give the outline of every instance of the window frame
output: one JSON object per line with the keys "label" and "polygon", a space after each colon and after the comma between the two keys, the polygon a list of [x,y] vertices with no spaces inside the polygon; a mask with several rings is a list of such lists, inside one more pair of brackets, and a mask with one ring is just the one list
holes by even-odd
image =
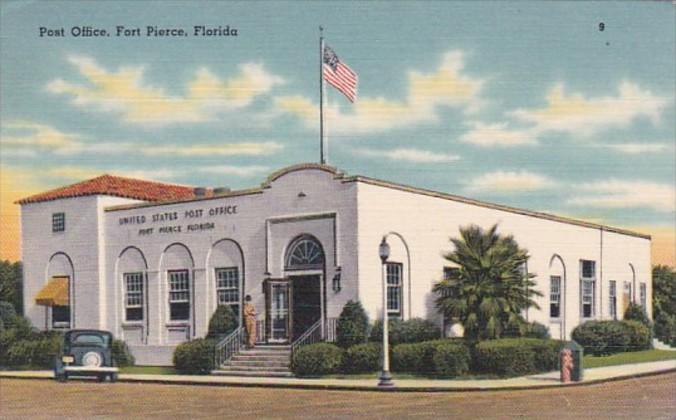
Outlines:
{"label": "window frame", "polygon": [[55,212],[57,213],[52,213],[52,233],[58,233],[65,232],[66,224],[65,212]]}
{"label": "window frame", "polygon": [[[175,270],[167,270],[167,278],[168,288],[167,295],[169,307],[169,322],[174,323],[182,323],[192,321],[192,296],[191,277],[191,273],[189,269],[179,269]],[[171,282],[174,280],[173,275],[179,275],[184,274],[186,287],[178,289],[173,287],[177,282]],[[174,313],[174,311],[179,312],[178,308],[182,306],[188,306],[184,309],[188,316],[179,318]],[[177,295],[182,296],[188,296],[185,298],[176,298]],[[176,279],[180,281],[184,279]]]}
{"label": "window frame", "polygon": [[617,284],[616,280],[609,280],[609,315],[615,320],[617,320]]}
{"label": "window frame", "polygon": [[[238,320],[239,325],[240,313],[242,307],[241,302],[241,285],[239,271],[239,267],[235,266],[229,266],[227,267],[217,267],[214,269],[215,283],[215,290],[216,304],[217,306],[224,305],[229,305],[233,310]],[[231,286],[228,287],[219,285],[221,280],[228,280],[232,281],[232,279],[222,279],[219,277],[219,273],[232,273],[233,271],[235,275],[234,279],[235,283],[235,287]],[[234,288],[236,297],[235,301],[231,301],[227,302],[221,301],[221,291],[226,295],[229,290],[231,293]]]}
{"label": "window frame", "polygon": [[[403,263],[389,262],[389,261],[385,263],[385,273],[387,310],[388,318],[397,318],[401,319],[403,316]],[[396,291],[396,301],[398,308],[390,308],[390,303],[395,301],[391,297],[391,291]],[[394,273],[390,273],[390,267],[396,267],[397,269],[398,276],[394,277]],[[390,284],[390,278],[397,278],[398,280],[398,284]]]}
{"label": "window frame", "polygon": [[[551,275],[550,278],[549,297],[550,295],[550,309],[549,314],[550,320],[561,320],[561,295],[562,277],[558,275]],[[557,315],[552,315],[552,311],[554,307],[556,304],[556,309]],[[554,287],[555,282],[557,285],[557,289],[555,292]],[[553,297],[556,296],[556,299]]]}
{"label": "window frame", "polygon": [[[596,315],[596,306],[595,302],[596,294],[596,261],[592,260],[588,260],[580,259],[580,294],[579,298],[580,312],[580,317],[583,319],[593,319]],[[592,267],[592,271],[591,276],[585,276],[585,263],[591,263]],[[585,307],[589,304],[589,314],[585,316]],[[588,292],[585,290],[591,290]]]}
{"label": "window frame", "polygon": [[[145,319],[145,309],[146,305],[145,298],[145,272],[128,272],[123,274],[124,298],[125,318],[125,322],[133,323],[134,322],[143,322]],[[130,310],[138,310],[140,307],[140,318],[130,318]],[[136,283],[135,285],[141,290],[130,290],[129,286],[130,286],[129,280],[133,279]],[[140,303],[130,304],[130,293],[136,298],[135,300],[140,298]]]}

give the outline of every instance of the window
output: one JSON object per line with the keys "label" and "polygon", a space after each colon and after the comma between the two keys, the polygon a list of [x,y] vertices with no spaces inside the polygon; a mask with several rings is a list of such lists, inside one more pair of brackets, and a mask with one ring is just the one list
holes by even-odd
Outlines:
{"label": "window", "polygon": [[625,311],[629,304],[632,300],[632,286],[631,282],[625,281],[624,284],[624,291],[623,302]]}
{"label": "window", "polygon": [[313,238],[307,235],[303,235],[295,240],[289,247],[286,258],[285,267],[287,270],[300,269],[320,269],[323,267],[325,260],[323,251],[321,245]]}
{"label": "window", "polygon": [[646,312],[647,308],[647,294],[646,283],[641,282],[643,283],[640,283],[640,299],[641,305]]}
{"label": "window", "polygon": [[594,316],[595,312],[595,304],[595,261],[581,260],[580,262],[581,288],[580,298],[581,316],[584,318],[590,318]]}
{"label": "window", "polygon": [[52,306],[52,328],[63,328],[67,329],[70,328],[70,305],[64,306]]}
{"label": "window", "polygon": [[612,280],[609,283],[609,314],[613,319],[617,319],[617,308],[616,285],[616,281]]}
{"label": "window", "polygon": [[134,273],[124,273],[125,293],[125,305],[126,321],[136,321],[143,320],[144,314],[144,276],[142,272],[138,272]]}
{"label": "window", "polygon": [[52,231],[55,232],[61,232],[65,231],[65,213],[61,212],[59,213],[53,213],[52,216]]}
{"label": "window", "polygon": [[216,283],[217,305],[230,305],[231,308],[237,319],[239,319],[239,309],[240,303],[239,288],[238,267],[230,267],[226,268],[217,268],[215,272],[216,274]]}
{"label": "window", "polygon": [[169,280],[169,294],[170,316],[170,321],[183,320],[190,320],[190,291],[189,270],[177,270],[168,272]]}
{"label": "window", "polygon": [[401,317],[402,313],[402,264],[398,263],[386,263],[387,298],[387,306],[388,316]]}
{"label": "window", "polygon": [[561,276],[550,276],[550,318],[560,318],[561,291]]}

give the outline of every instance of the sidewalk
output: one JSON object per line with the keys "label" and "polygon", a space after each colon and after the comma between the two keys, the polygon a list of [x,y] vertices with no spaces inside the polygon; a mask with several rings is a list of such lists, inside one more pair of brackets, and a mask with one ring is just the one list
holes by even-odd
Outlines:
{"label": "sidewalk", "polygon": [[[584,370],[584,381],[576,383],[565,384],[559,383],[559,372],[554,372],[507,379],[485,380],[452,380],[410,379],[394,380],[395,384],[393,388],[381,388],[377,386],[377,378],[369,379],[311,379],[289,378],[233,377],[210,375],[205,376],[187,375],[163,375],[119,374],[119,381],[128,382],[222,386],[291,388],[373,391],[467,391],[531,389],[592,384],[596,383],[676,371],[676,360],[621,365],[588,369]],[[0,378],[51,379],[54,374],[50,371],[1,371]]]}

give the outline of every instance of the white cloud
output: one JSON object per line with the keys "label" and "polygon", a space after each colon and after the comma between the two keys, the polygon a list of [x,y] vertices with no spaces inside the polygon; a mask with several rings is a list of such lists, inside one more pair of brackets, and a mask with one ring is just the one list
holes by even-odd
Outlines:
{"label": "white cloud", "polygon": [[156,125],[164,125],[176,123],[192,123],[212,120],[219,113],[248,106],[256,97],[268,93],[274,86],[284,83],[283,79],[266,71],[260,63],[246,63],[239,66],[239,74],[227,80],[223,80],[204,67],[199,69],[192,80],[187,83],[185,95],[172,95],[162,88],[151,86],[143,80],[144,66],[122,67],[115,71],[109,71],[101,66],[92,58],[80,56],[70,56],[69,60],[87,80],[86,84],[73,83],[60,79],[52,80],[47,86],[48,91],[55,94],[71,95],[73,104],[88,109],[97,109],[122,115],[124,121],[137,124]]}
{"label": "white cloud", "polygon": [[[484,81],[467,75],[463,72],[465,63],[464,54],[460,51],[452,51],[445,54],[438,69],[432,73],[423,73],[416,71],[409,72],[407,97],[403,101],[392,100],[381,97],[361,97],[346,111],[333,102],[325,111],[329,135],[346,135],[374,133],[424,123],[439,121],[439,108],[443,106],[460,108],[468,112],[474,112],[482,105],[479,97]],[[300,96],[275,97],[275,105],[278,112],[292,114],[302,119],[309,128],[316,129],[318,122],[318,107],[308,98]]]}
{"label": "white cloud", "polygon": [[593,145],[594,147],[605,148],[613,150],[621,153],[628,154],[659,153],[668,150],[669,148],[668,144],[658,143],[619,143],[617,144],[597,144]]}
{"label": "white cloud", "polygon": [[509,113],[513,117],[522,121],[533,124],[533,128],[538,132],[558,131],[587,137],[604,130],[611,128],[621,128],[629,126],[635,119],[648,118],[655,124],[659,122],[662,110],[671,102],[670,98],[656,95],[632,82],[624,81],[619,85],[617,95],[613,96],[595,97],[589,98],[580,93],[567,93],[562,84],[556,85],[547,95],[547,105],[539,109],[518,109]]}
{"label": "white cloud", "polygon": [[479,176],[468,182],[465,189],[471,192],[526,192],[552,188],[557,183],[545,176],[522,170],[520,171],[496,171]]}
{"label": "white cloud", "polygon": [[662,212],[673,212],[676,208],[676,191],[673,185],[641,181],[627,181],[614,179],[583,184],[578,187],[584,193],[568,200],[569,204],[584,206],[606,208],[648,208]]}
{"label": "white cloud", "polygon": [[127,154],[131,153],[152,156],[173,155],[194,157],[207,156],[258,156],[269,155],[281,150],[284,146],[276,141],[202,144],[198,143],[176,144],[152,144],[128,141],[97,141],[79,134],[65,133],[51,126],[27,121],[10,121],[3,126],[4,131],[0,139],[3,149],[3,155],[12,156],[29,156],[39,151],[48,151],[58,155],[97,154]]}
{"label": "white cloud", "polygon": [[397,161],[405,161],[417,163],[444,163],[453,162],[459,160],[460,156],[452,154],[449,154],[417,149],[407,148],[400,148],[389,150],[378,150],[372,149],[360,148],[353,151],[357,155],[381,158],[385,158]]}
{"label": "white cloud", "polygon": [[138,152],[148,156],[161,155],[200,156],[251,156],[268,155],[284,148],[281,144],[274,142],[262,142],[260,143],[248,142],[242,143],[205,144],[167,145],[145,145],[136,148]]}
{"label": "white cloud", "polygon": [[217,165],[215,166],[202,166],[196,169],[196,171],[203,173],[219,175],[230,175],[242,177],[248,177],[270,172],[270,168],[265,166],[252,165],[248,166]]}
{"label": "white cloud", "polygon": [[519,130],[509,128],[507,123],[496,123],[488,124],[481,122],[475,122],[471,124],[472,129],[461,136],[459,141],[484,147],[495,146],[500,146],[504,147],[530,145],[534,145],[538,143],[535,134],[532,130]]}

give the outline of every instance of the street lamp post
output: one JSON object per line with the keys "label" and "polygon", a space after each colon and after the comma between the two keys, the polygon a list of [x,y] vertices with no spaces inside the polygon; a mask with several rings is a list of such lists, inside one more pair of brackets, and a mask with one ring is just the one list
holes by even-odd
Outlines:
{"label": "street lamp post", "polygon": [[382,290],[383,294],[382,308],[383,312],[383,369],[379,379],[378,386],[389,387],[394,385],[389,370],[389,341],[388,336],[389,330],[388,325],[387,300],[386,262],[390,254],[390,248],[384,235],[379,246],[379,254],[381,261]]}

